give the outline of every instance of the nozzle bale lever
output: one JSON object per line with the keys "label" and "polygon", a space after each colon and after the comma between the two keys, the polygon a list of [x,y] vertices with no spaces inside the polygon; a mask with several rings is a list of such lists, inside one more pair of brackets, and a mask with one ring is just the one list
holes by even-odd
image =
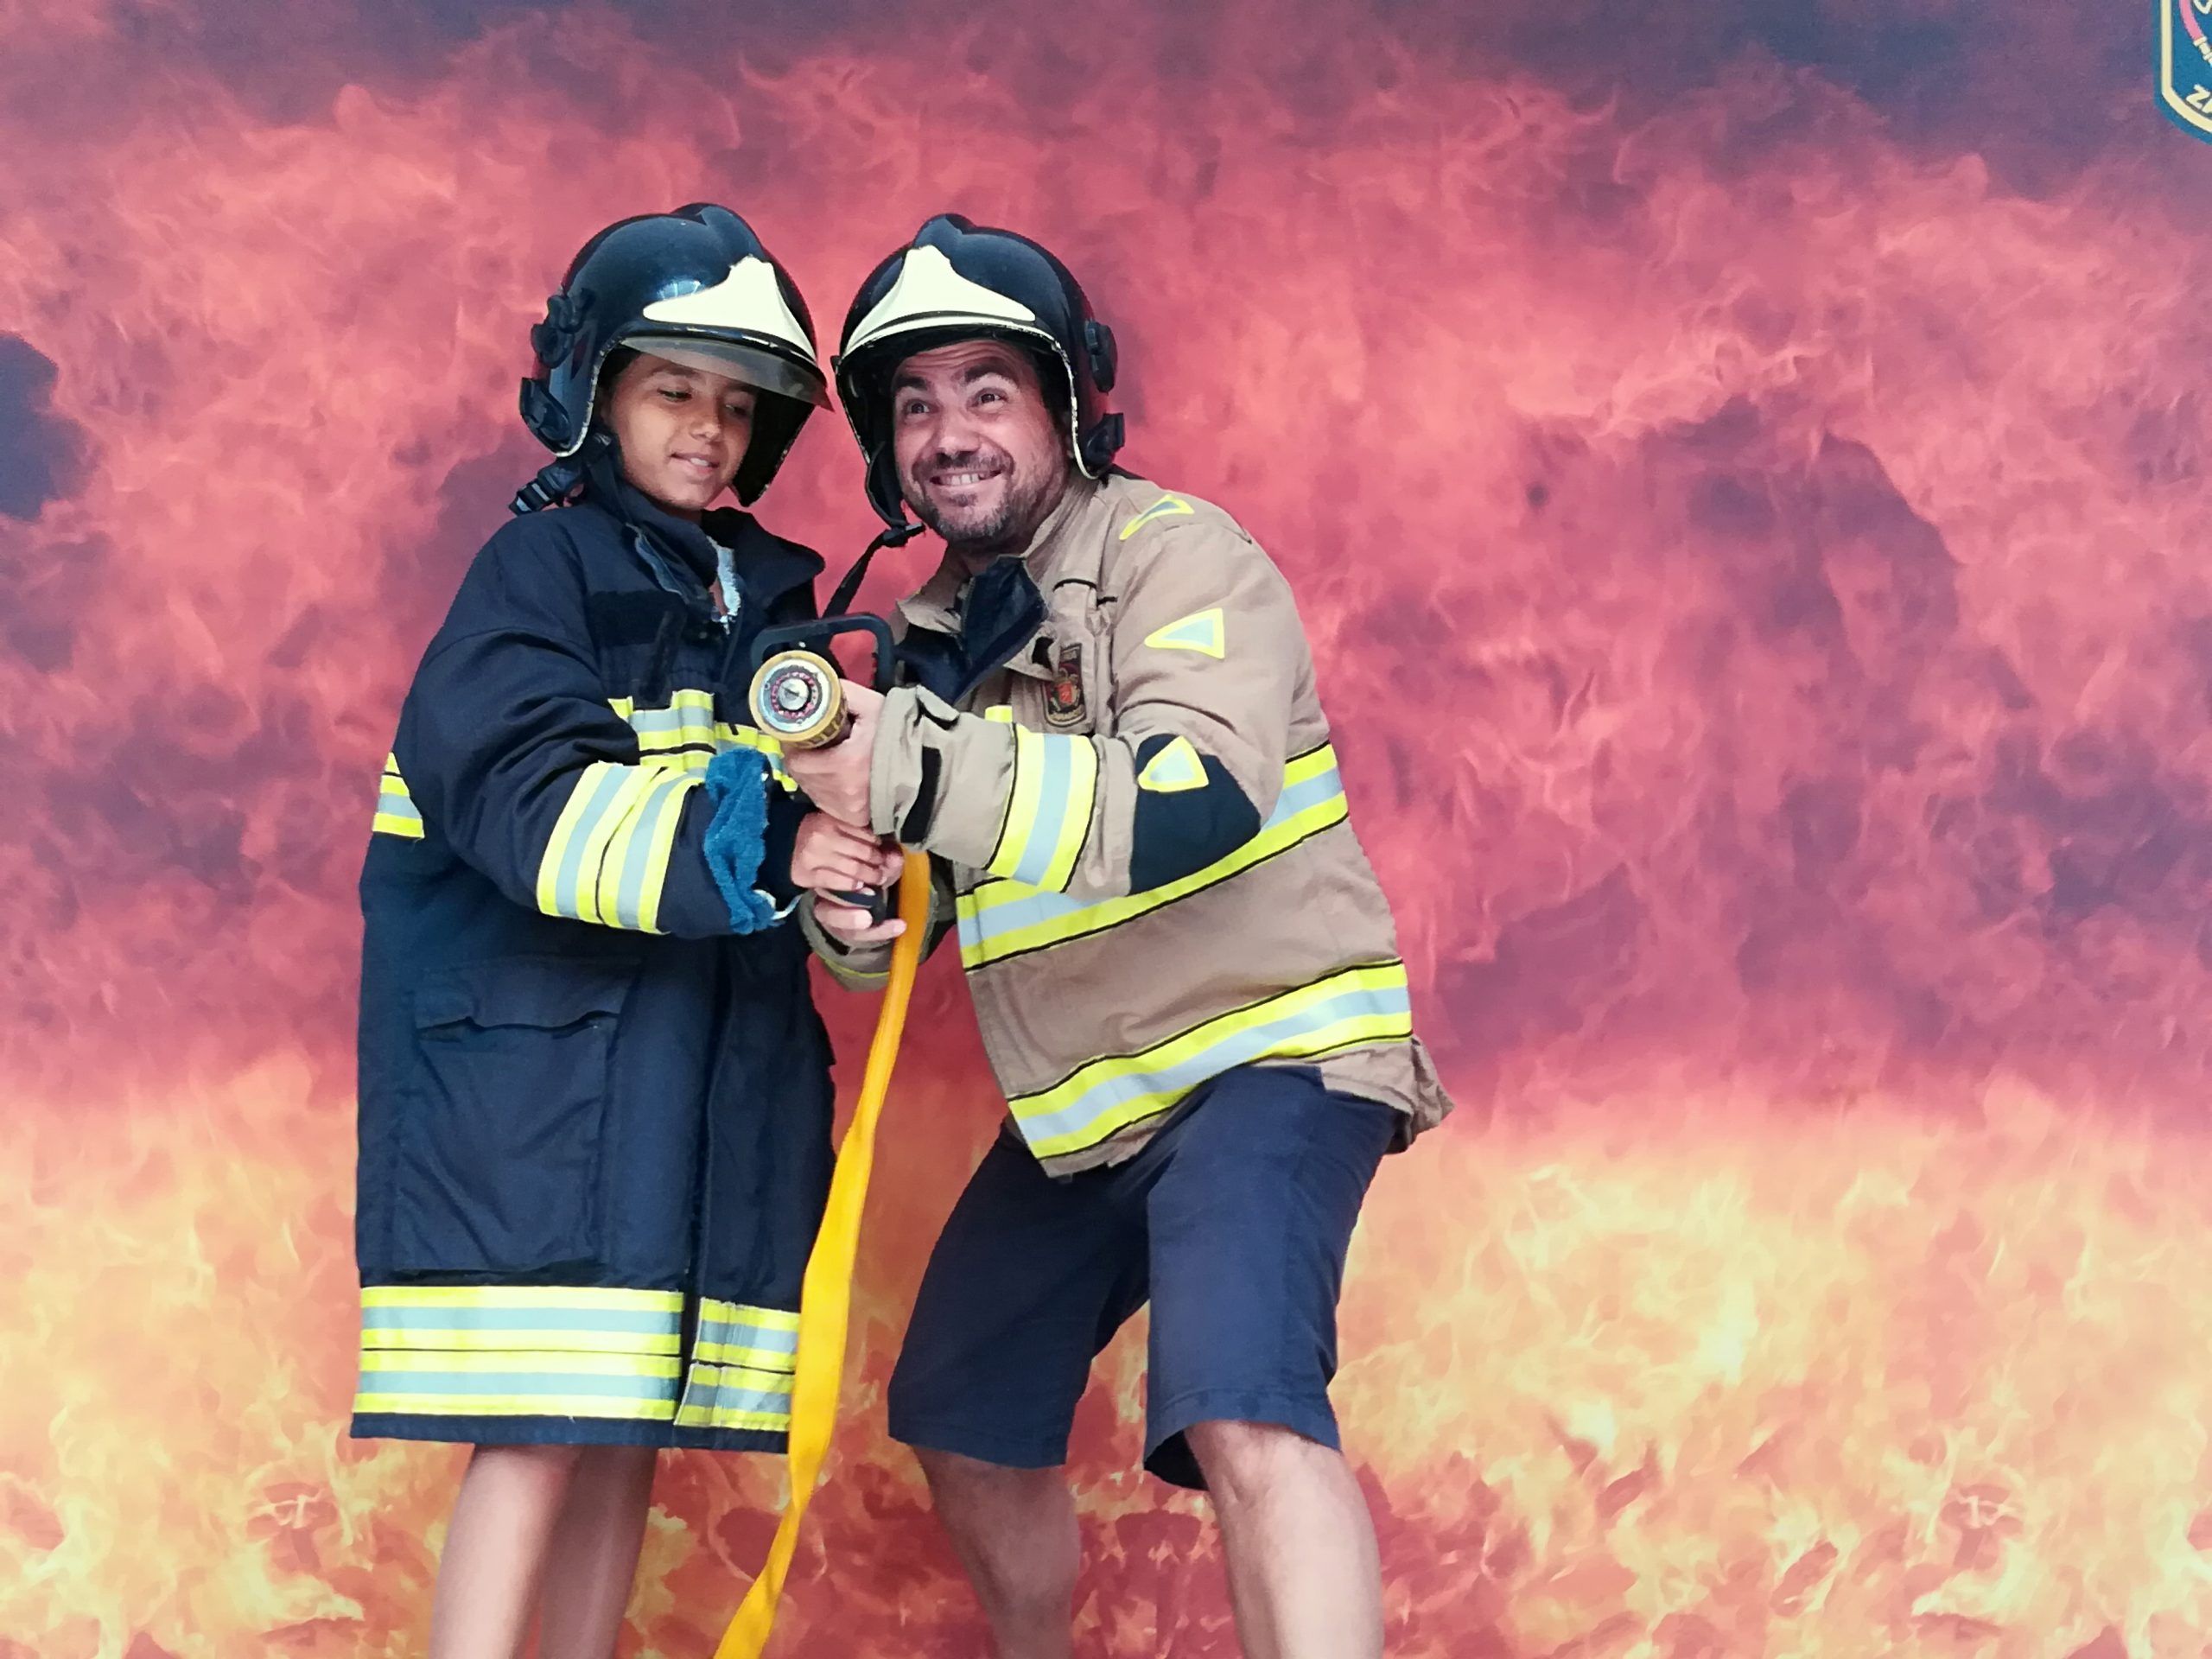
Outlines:
{"label": "nozzle bale lever", "polygon": [[[751,651],[754,669],[747,698],[754,725],[788,750],[804,751],[830,747],[844,740],[851,729],[851,716],[842,693],[842,673],[829,650],[831,639],[842,632],[868,632],[875,641],[874,683],[878,690],[887,690],[893,664],[893,649],[887,626],[878,617],[846,615],[764,630]],[[888,889],[871,888],[852,893],[835,893],[829,896],[866,912],[873,924],[887,919],[892,907]]]}

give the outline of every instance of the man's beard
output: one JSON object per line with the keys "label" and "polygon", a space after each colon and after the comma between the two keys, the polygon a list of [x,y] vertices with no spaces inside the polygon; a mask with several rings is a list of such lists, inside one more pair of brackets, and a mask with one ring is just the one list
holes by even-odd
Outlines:
{"label": "man's beard", "polygon": [[[931,504],[927,493],[914,483],[906,483],[904,492],[909,505],[925,525],[955,551],[971,556],[1001,553],[1028,535],[1043,517],[1058,480],[1049,475],[1039,480],[1012,479],[994,511],[976,517],[965,512],[945,513]],[[970,458],[932,458],[929,466],[936,470]]]}

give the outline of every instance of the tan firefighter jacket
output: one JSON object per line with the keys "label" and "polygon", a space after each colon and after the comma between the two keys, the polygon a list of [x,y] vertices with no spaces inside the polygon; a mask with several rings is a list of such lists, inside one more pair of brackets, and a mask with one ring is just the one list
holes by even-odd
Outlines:
{"label": "tan firefighter jacket", "polygon": [[[1286,580],[1225,512],[1117,473],[1096,484],[1077,478],[1023,556],[1046,610],[1036,635],[953,707],[926,689],[905,684],[889,693],[872,756],[872,827],[934,855],[940,918],[948,900],[987,1052],[1021,1136],[1050,1173],[1063,1174],[1130,1157],[1190,1091],[1222,1071],[1249,1063],[1313,1065],[1329,1089],[1381,1101],[1407,1114],[1407,1140],[1451,1109],[1411,1025],[1407,979],[1386,900],[1351,826],[1304,633]],[[900,629],[957,636],[964,579],[950,561],[900,608]],[[844,948],[806,916],[807,933],[836,976],[855,987],[881,983],[888,946]]]}

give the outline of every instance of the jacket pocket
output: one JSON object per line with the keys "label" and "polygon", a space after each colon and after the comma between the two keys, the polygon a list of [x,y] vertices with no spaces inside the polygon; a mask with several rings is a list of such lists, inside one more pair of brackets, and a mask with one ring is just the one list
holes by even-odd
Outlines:
{"label": "jacket pocket", "polygon": [[412,996],[416,1078],[398,1150],[394,1211],[395,1266],[409,1271],[512,1274],[588,1264],[601,1253],[602,1224],[599,1198],[601,1138],[615,1030],[635,968],[569,958],[510,957],[428,976]]}

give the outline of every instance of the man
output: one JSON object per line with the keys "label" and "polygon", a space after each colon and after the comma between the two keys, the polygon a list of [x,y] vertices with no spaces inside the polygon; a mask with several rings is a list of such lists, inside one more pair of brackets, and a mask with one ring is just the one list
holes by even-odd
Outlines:
{"label": "man", "polygon": [[[1378,1160],[1449,1109],[1412,1027],[1389,910],[1350,826],[1302,630],[1281,574],[1225,512],[1109,467],[1122,425],[1107,409],[1116,347],[1065,266],[1027,238],[942,216],[872,274],[849,313],[837,375],[876,508],[894,526],[904,502],[947,544],[937,575],[900,607],[902,683],[884,698],[849,685],[855,725],[847,742],[786,761],[818,807],[935,856],[941,911],[956,921],[985,1043],[1012,1116],[959,1202],[932,1256],[892,1388],[890,1432],[913,1446],[1006,1659],[1065,1656],[1078,1562],[1075,1510],[1058,1465],[1092,1357],[1137,1306],[1152,1302],[1147,1467],[1214,1499],[1245,1650],[1265,1659],[1349,1659],[1381,1653],[1380,1581],[1372,1528],[1330,1411],[1338,1288],[1357,1209]],[[897,926],[817,899],[809,933],[841,980],[867,983]]]}

